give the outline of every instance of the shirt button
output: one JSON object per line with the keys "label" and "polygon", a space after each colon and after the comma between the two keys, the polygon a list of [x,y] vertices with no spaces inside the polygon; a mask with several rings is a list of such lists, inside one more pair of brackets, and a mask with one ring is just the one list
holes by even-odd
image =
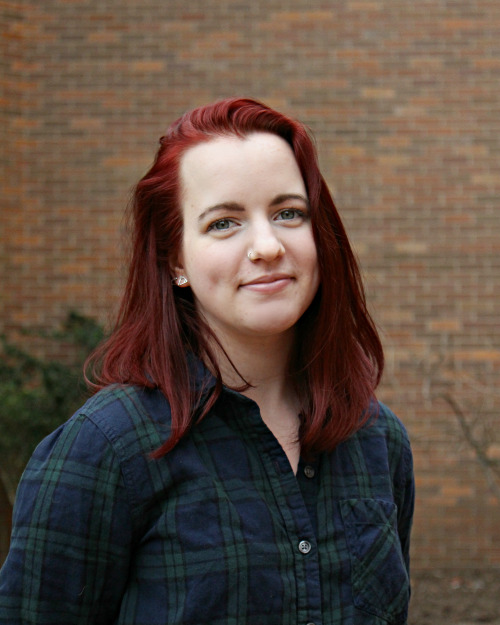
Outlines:
{"label": "shirt button", "polygon": [[[313,478],[315,475],[315,471],[314,467],[308,465],[304,467],[304,473],[307,478]],[[312,624],[307,624],[310,625]]]}
{"label": "shirt button", "polygon": [[307,625],[316,625],[313,623],[307,623]]}
{"label": "shirt button", "polygon": [[299,550],[302,554],[306,554],[310,552],[311,550],[311,546],[310,542],[304,540],[300,542],[298,546]]}

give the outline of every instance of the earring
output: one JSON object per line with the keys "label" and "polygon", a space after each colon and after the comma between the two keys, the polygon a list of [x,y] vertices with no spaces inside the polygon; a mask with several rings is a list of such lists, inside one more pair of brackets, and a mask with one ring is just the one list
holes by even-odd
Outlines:
{"label": "earring", "polygon": [[256,260],[255,252],[252,250],[250,250],[247,255],[250,261],[252,261],[252,262]]}
{"label": "earring", "polygon": [[172,280],[172,283],[179,287],[183,287],[188,285],[189,284],[189,280],[184,276],[182,275],[177,277]]}

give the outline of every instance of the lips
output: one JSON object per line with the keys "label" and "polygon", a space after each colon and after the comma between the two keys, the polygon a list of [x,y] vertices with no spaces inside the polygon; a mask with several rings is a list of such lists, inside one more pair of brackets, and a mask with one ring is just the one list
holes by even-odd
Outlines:
{"label": "lips", "polygon": [[289,285],[293,279],[289,274],[278,273],[280,274],[265,274],[242,284],[241,286],[247,289],[265,293],[278,291]]}
{"label": "lips", "polygon": [[281,280],[287,280],[291,279],[291,275],[280,273],[278,274],[266,274],[244,283],[243,282],[243,286],[247,286],[257,284],[266,284]]}

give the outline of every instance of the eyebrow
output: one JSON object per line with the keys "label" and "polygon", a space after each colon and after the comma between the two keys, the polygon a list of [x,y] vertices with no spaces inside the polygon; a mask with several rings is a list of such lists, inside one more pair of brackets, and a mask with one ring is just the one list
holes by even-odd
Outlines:
{"label": "eyebrow", "polygon": [[298,200],[304,202],[308,207],[309,205],[308,198],[300,194],[282,194],[275,197],[271,203],[271,206],[275,206],[285,202],[291,199]]}
{"label": "eyebrow", "polygon": [[[242,212],[245,210],[243,206],[236,202],[222,202],[209,207],[198,216],[198,221],[203,221],[210,213],[222,210],[228,210],[236,212]],[[270,206],[276,206],[292,199],[298,200],[303,202],[309,207],[309,203],[307,198],[300,194],[280,194],[271,201]]]}
{"label": "eyebrow", "polygon": [[244,210],[243,206],[235,202],[222,202],[209,207],[198,216],[198,221],[202,221],[206,218],[208,214],[220,210],[228,210],[236,212],[243,212]]}

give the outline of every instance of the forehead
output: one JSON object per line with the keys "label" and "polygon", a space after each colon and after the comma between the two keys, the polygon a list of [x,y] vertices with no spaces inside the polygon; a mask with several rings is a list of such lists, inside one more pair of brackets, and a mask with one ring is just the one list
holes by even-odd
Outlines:
{"label": "forehead", "polygon": [[272,133],[258,132],[242,137],[231,135],[217,137],[191,147],[182,155],[180,163],[180,174],[181,186],[185,192],[191,187],[201,184],[205,185],[217,183],[231,184],[231,182],[254,177],[267,178],[272,176],[293,179],[301,176],[292,149],[284,139]]}

